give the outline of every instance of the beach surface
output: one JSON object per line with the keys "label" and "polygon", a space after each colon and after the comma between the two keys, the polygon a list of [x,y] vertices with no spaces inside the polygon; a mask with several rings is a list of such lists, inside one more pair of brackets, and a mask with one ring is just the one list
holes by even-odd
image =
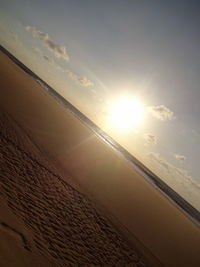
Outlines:
{"label": "beach surface", "polygon": [[119,233],[113,225],[100,213],[97,210],[90,200],[67,183],[62,178],[48,162],[22,131],[10,118],[10,117],[1,111],[0,118],[0,169],[1,177],[0,181],[1,189],[1,211],[0,222],[1,244],[1,254],[0,258],[1,266],[35,266],[41,262],[40,267],[44,261],[44,266],[67,266],[86,265],[121,266],[125,265],[136,266],[149,266],[148,261],[141,257]]}

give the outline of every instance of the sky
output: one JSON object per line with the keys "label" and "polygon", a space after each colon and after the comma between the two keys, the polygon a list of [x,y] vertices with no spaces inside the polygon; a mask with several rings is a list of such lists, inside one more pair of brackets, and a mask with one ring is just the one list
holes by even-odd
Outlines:
{"label": "sky", "polygon": [[[93,121],[109,134],[195,207],[200,211],[200,168],[199,164],[200,154],[200,104],[200,55],[199,51],[200,41],[200,5],[199,1],[190,0],[186,1],[121,0],[79,0],[67,1],[35,0],[1,1],[0,20],[0,43],[6,48]],[[114,101],[123,96],[135,97],[142,102],[145,115],[142,124],[126,131],[122,131],[109,125],[109,108]]]}

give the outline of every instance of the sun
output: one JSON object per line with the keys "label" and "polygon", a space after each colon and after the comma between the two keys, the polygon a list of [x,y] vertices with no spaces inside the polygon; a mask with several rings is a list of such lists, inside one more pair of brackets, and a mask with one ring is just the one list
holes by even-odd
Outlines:
{"label": "sun", "polygon": [[132,97],[124,96],[112,102],[109,108],[108,115],[109,113],[109,123],[110,127],[115,129],[117,130],[126,131],[139,126],[143,121],[144,119],[144,110],[145,110],[144,106],[140,100],[136,98]]}

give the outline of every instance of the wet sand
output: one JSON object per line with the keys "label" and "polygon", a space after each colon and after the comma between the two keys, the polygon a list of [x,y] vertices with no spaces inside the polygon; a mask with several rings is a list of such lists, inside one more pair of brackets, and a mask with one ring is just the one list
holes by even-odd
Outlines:
{"label": "wet sand", "polygon": [[[167,266],[200,266],[200,229],[172,203],[138,173],[121,157],[69,112],[57,102],[29,76],[4,55],[1,54],[2,67],[0,104],[25,131],[39,150],[35,155],[39,152],[47,157],[51,164],[50,169],[59,171],[65,184],[69,184],[76,188],[94,201],[88,203],[93,207],[94,203],[103,207],[98,209],[103,217],[110,218],[107,222],[113,221],[120,231],[115,231],[111,223],[111,229],[120,237],[119,232],[123,232],[122,244],[128,244],[125,239],[134,247],[133,251],[142,256],[148,266],[159,266],[160,264],[156,257]],[[67,193],[67,188],[58,181],[59,193],[55,196],[63,209],[62,199]],[[56,191],[57,185],[52,178],[52,186],[44,184],[44,188]],[[117,255],[124,255],[120,251],[119,240],[118,244]],[[43,225],[52,217],[47,214]],[[125,262],[118,266],[125,266]],[[31,154],[34,149],[28,150]],[[117,240],[115,235],[112,241]],[[134,256],[130,254],[127,259]],[[25,139],[20,139],[20,144]],[[48,201],[50,205],[54,202]],[[97,213],[97,208],[93,208]]]}

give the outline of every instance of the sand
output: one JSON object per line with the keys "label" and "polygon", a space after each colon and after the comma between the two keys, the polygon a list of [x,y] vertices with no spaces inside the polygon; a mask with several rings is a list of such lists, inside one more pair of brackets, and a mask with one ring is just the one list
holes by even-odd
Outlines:
{"label": "sand", "polygon": [[[0,119],[0,153],[1,193],[8,210],[14,213],[16,217],[14,221],[8,222],[4,216],[5,212],[1,214],[0,230],[9,234],[4,239],[5,244],[9,243],[9,238],[13,237],[24,252],[29,255],[42,255],[49,261],[48,265],[68,266],[85,265],[122,266],[126,265],[133,266],[149,266],[147,261],[131,248],[127,242],[104,216],[98,212],[94,205],[83,195],[63,180],[43,157],[36,147],[31,143],[23,132],[8,116],[1,112]],[[19,220],[23,225],[22,233],[17,227],[15,220]],[[0,266],[8,266],[3,256],[3,261]],[[17,266],[15,260],[9,266]],[[11,243],[10,249],[15,250],[15,246]],[[27,266],[22,261],[19,266]]]}
{"label": "sand", "polygon": [[[50,196],[56,192],[57,205],[63,209],[63,200],[71,195],[67,194],[69,185],[72,191],[86,199],[86,203],[97,213],[116,234],[108,243],[107,250],[111,246],[115,260],[117,256],[123,258],[124,248],[122,244],[126,244],[126,252],[135,253],[126,255],[126,261],[133,257],[130,267],[134,265],[133,255],[137,255],[148,266],[160,266],[161,262],[166,266],[200,266],[200,234],[199,227],[178,208],[128,164],[120,155],[100,139],[68,111],[57,102],[28,75],[1,53],[2,68],[0,104],[20,126],[21,132],[25,132],[31,138],[31,149],[24,145],[25,138],[17,138],[17,143],[22,146],[24,152],[28,150],[30,155],[37,149],[32,157],[39,163],[38,177],[49,176],[38,183],[37,190],[42,190],[39,198],[43,198],[43,188],[48,201],[37,200],[44,204],[45,215],[44,226],[51,218],[51,214],[47,215],[49,206],[46,210],[45,205],[53,206],[54,200]],[[49,231],[54,233],[65,222],[59,218],[56,222],[58,228],[55,227]],[[95,241],[95,251],[98,246],[98,254],[102,255],[100,251],[104,248],[104,238],[103,243],[97,246]],[[126,263],[111,262],[109,266],[126,266]],[[99,226],[95,239],[104,234]],[[32,237],[35,233],[30,225],[25,227],[29,229]],[[50,254],[45,244],[44,251],[48,252],[47,260],[51,258]],[[27,184],[24,189],[27,196],[26,190],[34,192]],[[41,166],[46,166],[45,156],[50,164],[45,169]],[[8,131],[11,140],[15,140],[15,136]],[[50,242],[51,238],[42,240],[44,244]],[[44,173],[50,170],[54,178]],[[115,246],[116,235],[120,238]],[[15,214],[19,217],[20,209]],[[63,251],[59,246],[56,251]],[[76,196],[73,200],[73,206],[76,201]],[[97,255],[89,257],[97,259]],[[77,215],[75,211],[73,221]],[[77,229],[77,236],[81,235]],[[105,261],[102,265],[109,265]],[[92,215],[87,224],[92,220]],[[47,183],[41,183],[47,179]],[[23,217],[20,217],[23,225]],[[114,253],[117,246],[117,254]],[[14,185],[11,178],[11,185]],[[30,210],[35,205],[31,205]],[[61,181],[58,177],[62,177]],[[34,218],[37,218],[37,213]]]}

